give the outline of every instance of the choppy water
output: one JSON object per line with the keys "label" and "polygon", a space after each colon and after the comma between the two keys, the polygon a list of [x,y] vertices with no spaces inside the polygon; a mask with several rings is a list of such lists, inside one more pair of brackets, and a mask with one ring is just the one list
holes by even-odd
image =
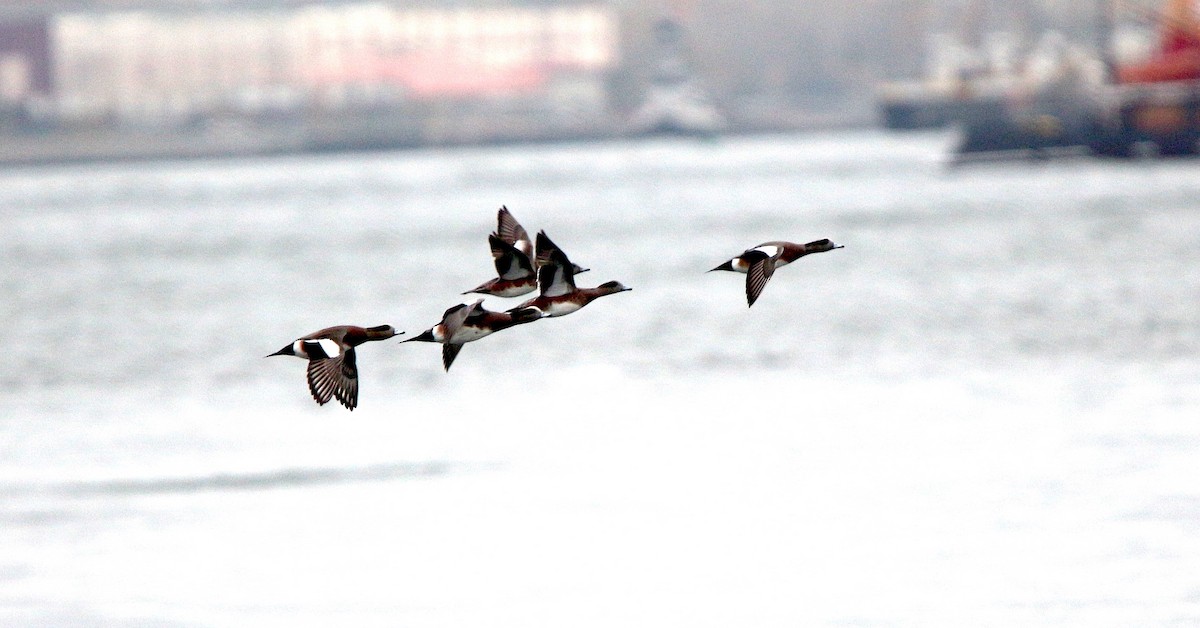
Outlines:
{"label": "choppy water", "polygon": [[[946,137],[859,134],[499,148],[234,161],[61,167],[0,172],[0,319],[5,332],[0,385],[0,624],[53,626],[823,626],[1195,625],[1200,610],[1200,163],[1071,161],[945,169]],[[617,279],[634,288],[567,317],[520,327],[466,346],[448,375],[435,345],[373,343],[360,348],[361,401],[355,413],[310,401],[300,360],[262,357],[305,333],[333,324],[391,324],[416,334],[491,273],[486,238],[502,203],[532,232],[544,228],[587,272],[581,286]],[[847,245],[781,269],[752,310],[745,307],[742,276],[703,272],[761,240],[822,238]]]}

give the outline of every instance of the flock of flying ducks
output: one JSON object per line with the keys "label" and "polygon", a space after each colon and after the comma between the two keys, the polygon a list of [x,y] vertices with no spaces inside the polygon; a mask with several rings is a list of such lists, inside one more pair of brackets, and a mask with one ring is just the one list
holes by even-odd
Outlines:
{"label": "flock of flying ducks", "polygon": [[[535,243],[505,206],[498,210],[498,228],[488,238],[497,276],[466,292],[508,298],[526,295],[538,289],[538,295],[507,311],[492,311],[483,307],[481,298],[470,304],[458,304],[446,310],[440,321],[420,334],[404,340],[441,343],[443,367],[447,372],[465,343],[475,341],[504,329],[544,318],[564,316],[580,309],[599,297],[632,290],[619,282],[610,281],[593,288],[578,288],[574,276],[589,270],[576,264],[540,230]],[[358,380],[355,347],[370,341],[385,340],[402,334],[389,325],[366,328],[346,325],[327,328],[299,338],[268,357],[288,354],[308,360],[307,377],[310,392],[317,403],[323,406],[333,398],[351,411],[358,405]],[[746,294],[748,306],[753,305],[776,269],[806,255],[841,248],[826,238],[804,244],[781,241],[767,242],[745,251],[709,271],[732,271],[746,274]]]}

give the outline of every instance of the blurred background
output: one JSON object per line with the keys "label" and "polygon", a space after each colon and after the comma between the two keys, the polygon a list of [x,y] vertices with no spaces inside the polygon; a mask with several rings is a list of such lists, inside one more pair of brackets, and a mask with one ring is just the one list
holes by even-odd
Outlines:
{"label": "blurred background", "polygon": [[670,131],[701,133],[767,131],[878,125],[905,128],[961,123],[979,128],[981,148],[1084,146],[1108,153],[1127,151],[1145,136],[1125,137],[1111,127],[1143,124],[1119,112],[1153,99],[1155,123],[1163,125],[1163,101],[1181,107],[1189,135],[1168,148],[1195,152],[1195,95],[1141,96],[1110,89],[1114,84],[1197,77],[1194,57],[1182,76],[1120,74],[1119,69],[1181,51],[1195,55],[1198,28],[1185,0],[1108,2],[943,0],[866,0],[848,5],[774,1],[741,4],[700,0],[586,2],[386,1],[210,0],[4,0],[0,13],[0,161],[23,162],[81,158],[247,154],[512,141],[600,138]]}
{"label": "blurred background", "polygon": [[[352,626],[458,627],[767,626],[1200,626],[1200,161],[1196,160],[1200,47],[1195,2],[937,1],[601,2],[0,1],[0,618],[0,625],[49,627]],[[515,327],[466,345],[448,373],[434,345],[377,341],[358,348],[361,400],[355,411],[311,400],[301,359],[264,356],[324,326],[390,324],[415,336],[495,273],[487,242],[502,204],[533,234],[543,229],[581,266],[580,287],[618,279],[633,291],[605,297],[568,316]],[[759,242],[822,238],[845,246],[781,267],[749,310],[743,275],[705,272]],[[520,301],[488,297],[485,308],[503,310]]]}

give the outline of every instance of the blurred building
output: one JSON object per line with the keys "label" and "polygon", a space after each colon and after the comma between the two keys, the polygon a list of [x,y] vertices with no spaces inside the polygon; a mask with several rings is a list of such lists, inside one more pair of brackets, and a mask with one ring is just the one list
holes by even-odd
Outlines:
{"label": "blurred building", "polygon": [[401,126],[426,140],[518,137],[534,124],[551,129],[603,125],[608,114],[607,82],[619,59],[618,21],[613,8],[601,4],[426,6],[416,8],[396,2],[261,3],[195,7],[176,4],[63,2],[32,3],[16,9],[0,3],[0,127],[31,130],[98,128],[192,128],[230,121],[256,123],[319,122],[325,135],[337,135],[339,125],[362,134],[385,127],[392,132]]}
{"label": "blurred building", "polygon": [[115,117],[124,120],[171,120],[219,112],[265,113],[318,107],[330,109],[387,106],[417,100],[498,100],[531,97],[551,101],[570,101],[570,107],[604,108],[603,78],[617,61],[617,33],[611,12],[600,7],[407,9],[381,3],[297,7],[293,9],[252,11],[64,13],[51,20],[55,115],[65,119]]}

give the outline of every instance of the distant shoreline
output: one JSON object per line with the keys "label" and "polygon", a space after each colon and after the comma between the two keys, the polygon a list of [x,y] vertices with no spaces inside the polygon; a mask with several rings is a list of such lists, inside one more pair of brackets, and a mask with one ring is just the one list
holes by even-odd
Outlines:
{"label": "distant shoreline", "polygon": [[[352,152],[454,146],[615,140],[673,134],[633,134],[613,123],[589,123],[555,127],[525,120],[463,119],[419,126],[408,120],[377,116],[349,116],[336,120],[309,120],[299,124],[262,124],[239,120],[221,121],[194,128],[139,128],[99,127],[87,129],[0,132],[0,166],[29,166],[97,162],[211,159],[333,152]],[[781,133],[840,128],[871,128],[879,123],[859,117],[830,115],[732,125],[719,135],[740,135],[760,133]]]}

